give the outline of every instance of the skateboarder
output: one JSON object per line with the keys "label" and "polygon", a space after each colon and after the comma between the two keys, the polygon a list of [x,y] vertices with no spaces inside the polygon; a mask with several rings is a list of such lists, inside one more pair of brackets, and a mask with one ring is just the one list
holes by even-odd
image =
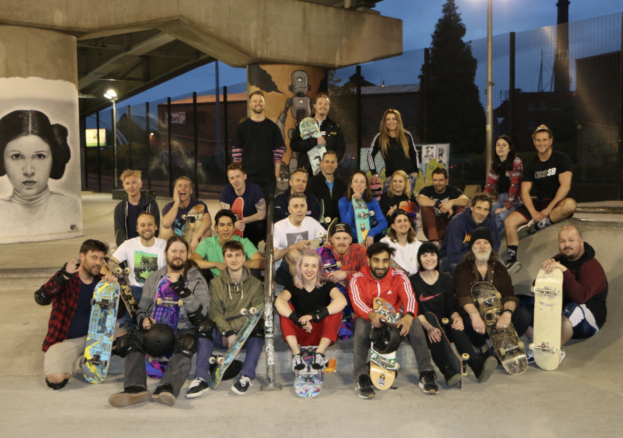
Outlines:
{"label": "skateboarder", "polygon": [[390,220],[390,228],[389,235],[382,238],[381,241],[385,243],[394,249],[395,253],[392,257],[392,267],[403,270],[408,277],[418,272],[417,254],[422,242],[416,239],[414,231],[409,217],[404,210],[399,209],[394,211]]}
{"label": "skateboarder", "polygon": [[[346,192],[347,188],[346,183],[336,176],[335,174],[339,161],[334,151],[327,151],[324,155],[320,164],[320,172],[311,178],[308,185],[308,189],[309,193],[316,197],[324,208],[324,217],[320,217],[320,222],[324,227],[328,227],[331,221],[336,218],[341,222],[338,205],[339,200]],[[324,219],[329,218],[328,224]]]}
{"label": "skateboarder", "polygon": [[354,334],[354,370],[353,375],[356,382],[355,389],[357,396],[365,399],[374,397],[374,393],[367,363],[370,344],[369,336],[372,326],[381,327],[380,315],[373,311],[372,299],[378,296],[385,299],[397,309],[403,308],[404,315],[397,323],[401,336],[406,336],[414,352],[418,366],[420,387],[425,394],[435,394],[439,391],[435,381],[436,377],[422,327],[418,319],[414,319],[419,307],[407,276],[401,271],[390,267],[390,257],[394,255],[395,250],[383,242],[378,242],[367,248],[369,266],[364,267],[360,273],[354,275],[350,283],[349,294],[355,311]]}
{"label": "skateboarder", "polygon": [[204,208],[203,219],[191,242],[188,242],[191,254],[194,252],[200,241],[204,237],[209,237],[211,226],[211,218],[208,211],[207,205],[202,201],[191,197],[193,192],[192,185],[192,181],[187,176],[182,176],[175,181],[174,186],[173,202],[167,204],[162,210],[163,217],[162,222],[161,239],[166,240],[173,235],[182,236],[185,223],[182,217],[190,212],[196,206],[201,204]]}
{"label": "skateboarder", "polygon": [[79,251],[79,255],[68,262],[46,283],[33,295],[38,305],[46,306],[52,303],[52,309],[48,325],[48,331],[42,346],[44,353],[44,372],[47,386],[55,390],[65,387],[75,368],[77,359],[84,353],[91,311],[91,301],[96,286],[102,277],[106,282],[116,282],[117,278],[112,275],[103,276],[100,272],[108,249],[107,245],[100,241],[90,239],[83,242]]}
{"label": "skateboarder", "polygon": [[[606,302],[608,293],[608,282],[603,268],[595,257],[595,251],[593,247],[583,240],[581,231],[573,225],[566,225],[558,232],[558,244],[560,253],[542,263],[542,269],[549,273],[556,269],[560,269],[563,273],[563,300],[562,333],[561,345],[565,345],[570,339],[587,339],[596,334],[606,322],[607,310]],[[566,352],[561,348],[560,353],[560,363],[564,359]],[[532,340],[532,326],[526,334]]]}
{"label": "skateboarder", "polygon": [[[186,398],[196,398],[208,391],[211,377],[209,360],[215,347],[225,349],[231,347],[236,339],[237,333],[247,319],[246,315],[241,314],[241,310],[256,307],[264,302],[264,288],[261,282],[250,274],[249,270],[243,264],[245,260],[245,253],[243,245],[236,241],[228,241],[223,245],[222,255],[226,268],[210,282],[210,303],[208,315],[215,325],[210,337],[200,339],[196,365],[195,378],[189,387]],[[264,343],[264,324],[261,319],[243,346],[246,351],[246,355],[239,378],[231,388],[237,395],[244,395],[253,382],[255,375],[255,371]]]}
{"label": "skateboarder", "polygon": [[470,241],[470,237],[476,228],[483,227],[488,228],[491,232],[493,250],[498,251],[500,246],[500,240],[495,217],[491,212],[492,198],[486,193],[478,193],[472,198],[470,207],[455,216],[448,226],[444,240],[440,250],[441,262],[441,270],[448,272],[453,273],[457,264],[463,261],[465,255],[471,248]]}
{"label": "skateboarder", "polygon": [[461,211],[470,204],[470,199],[466,196],[457,188],[448,184],[449,180],[447,170],[442,167],[437,167],[432,172],[432,185],[422,188],[417,198],[418,203],[421,208],[421,212],[423,232],[429,241],[436,242],[440,248],[441,244],[444,239],[448,225],[453,216]]}
{"label": "skateboarder", "polygon": [[[374,215],[370,219],[370,230],[364,242],[356,242],[364,246],[368,247],[374,243],[376,237],[380,235],[382,231],[387,228],[387,222],[383,214],[377,201],[373,198],[370,186],[370,182],[363,171],[356,171],[351,177],[347,186],[347,192],[339,201],[339,209],[342,222],[349,224],[353,230],[357,230],[354,209],[352,203],[352,198],[357,197],[365,201],[369,211],[373,211]],[[353,238],[357,241],[357,234],[354,233]],[[376,221],[376,225],[372,226],[374,221]]]}
{"label": "skateboarder", "polygon": [[[193,261],[188,259],[188,245],[182,236],[172,236],[167,241],[165,252],[167,265],[150,275],[145,284],[137,314],[137,322],[140,330],[133,331],[117,339],[117,354],[125,358],[124,391],[110,396],[109,403],[115,407],[122,407],[147,401],[151,398],[158,402],[172,407],[191,368],[191,360],[196,351],[200,336],[210,336],[212,324],[207,317],[209,296],[207,284]],[[173,355],[169,361],[163,377],[152,395],[147,389],[144,341],[146,332],[150,330],[155,321],[151,317],[159,282],[168,275],[183,304],[178,322]]]}
{"label": "skateboarder", "polygon": [[247,176],[240,163],[232,163],[228,166],[227,175],[229,183],[223,189],[220,199],[220,208],[230,210],[237,199],[242,198],[244,202],[243,217],[238,219],[235,223],[235,229],[244,232],[244,236],[247,238],[257,247],[260,241],[266,239],[266,199],[260,187],[256,184],[246,182]]}
{"label": "skateboarder", "polygon": [[425,312],[432,312],[440,323],[445,318],[449,319],[452,323],[442,327],[450,342],[454,343],[459,355],[468,354],[470,358],[467,363],[480,383],[484,383],[494,371],[497,365],[495,358],[476,353],[464,329],[463,320],[456,310],[455,291],[451,277],[439,271],[439,250],[432,242],[424,242],[419,248],[417,255],[419,271],[416,275],[411,276],[410,280],[418,302],[418,317],[423,327],[427,332],[427,341],[433,360],[443,374],[446,381],[449,386],[454,382],[459,383],[461,379],[452,368],[443,346],[441,329],[433,326],[428,322],[425,316]]}
{"label": "skateboarder", "polygon": [[[506,264],[507,269],[511,272],[516,272],[520,267],[517,262],[518,246],[520,234],[531,234],[553,224],[573,216],[577,206],[576,202],[568,196],[570,190],[572,178],[572,161],[566,154],[552,149],[553,139],[552,131],[546,125],[540,125],[533,134],[533,142],[538,154],[524,166],[523,179],[521,186],[521,195],[524,205],[507,217],[505,221],[508,258]],[[532,200],[530,193],[534,186],[536,193],[537,200]]]}
{"label": "skateboarder", "polygon": [[405,172],[401,170],[398,170],[392,175],[390,189],[383,194],[379,202],[382,211],[389,224],[392,216],[397,209],[399,209],[402,202],[412,202],[417,204],[414,193],[412,191],[413,187],[410,180]]}
{"label": "skateboarder", "polygon": [[259,185],[267,200],[274,196],[276,183],[279,179],[281,164],[285,148],[283,135],[276,123],[264,116],[265,103],[264,94],[261,90],[255,90],[249,96],[248,102],[251,116],[237,126],[232,145],[232,161],[241,163],[248,176],[247,181]]}
{"label": "skateboarder", "polygon": [[114,213],[114,221],[116,245],[119,247],[125,240],[140,236],[136,226],[139,214],[143,212],[151,213],[155,220],[157,238],[160,222],[160,211],[157,203],[153,197],[145,193],[141,193],[142,183],[140,170],[133,170],[127,169],[121,174],[120,179],[127,194],[127,198],[117,204]]}
{"label": "skateboarder", "polygon": [[312,365],[313,369],[323,369],[325,365],[325,352],[328,347],[337,341],[342,317],[342,311],[347,305],[346,299],[334,283],[325,280],[323,274],[322,261],[318,253],[312,249],[304,249],[296,265],[296,273],[293,283],[286,286],[276,299],[275,307],[280,316],[282,335],[292,352],[292,370],[301,370],[306,367],[301,356],[299,346],[318,346]]}
{"label": "skateboarder", "polygon": [[274,221],[275,223],[288,217],[289,216],[288,205],[290,197],[295,193],[301,193],[305,194],[307,202],[307,215],[318,221],[320,220],[321,209],[318,201],[314,195],[307,191],[307,187],[308,175],[306,170],[302,168],[298,168],[290,175],[289,182],[290,188],[275,197],[274,202]]}
{"label": "skateboarder", "polygon": [[324,145],[327,151],[331,151],[335,153],[337,157],[337,163],[339,163],[344,155],[346,146],[343,134],[339,125],[330,118],[328,116],[330,108],[330,99],[326,93],[318,93],[314,103],[314,118],[319,126],[321,137],[317,138],[302,139],[298,125],[294,129],[290,144],[292,151],[298,152],[299,162],[299,167],[304,168],[311,174],[311,168],[307,154],[307,152],[317,145]]}
{"label": "skateboarder", "polygon": [[326,274],[327,278],[334,283],[341,283],[348,287],[352,276],[361,271],[368,263],[368,259],[365,247],[353,242],[353,232],[351,226],[345,223],[336,223],[328,230],[330,238],[330,244],[324,245],[331,250],[336,261],[342,264],[339,269]]}
{"label": "skateboarder", "polygon": [[471,289],[475,282],[484,281],[492,283],[500,294],[504,311],[495,325],[499,329],[506,328],[511,322],[520,338],[529,327],[531,320],[530,312],[523,307],[517,307],[519,300],[515,294],[511,279],[503,264],[498,259],[498,255],[493,248],[493,238],[489,228],[478,228],[472,233],[469,243],[470,249],[464,256],[465,260],[457,265],[453,277],[456,296],[466,332],[475,346],[479,348],[485,345],[487,336],[485,325],[471,295]]}

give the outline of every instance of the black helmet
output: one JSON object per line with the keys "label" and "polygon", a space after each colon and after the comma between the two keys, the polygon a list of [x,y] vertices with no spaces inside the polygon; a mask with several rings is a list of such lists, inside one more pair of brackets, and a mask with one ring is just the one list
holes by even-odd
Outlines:
{"label": "black helmet", "polygon": [[381,354],[388,354],[397,351],[402,339],[399,328],[395,324],[387,323],[383,323],[381,327],[372,327],[370,335],[370,339],[374,345],[374,349]]}
{"label": "black helmet", "polygon": [[173,350],[175,342],[175,333],[172,327],[165,324],[157,323],[152,326],[150,330],[148,330],[144,337],[144,348],[146,353],[153,357],[162,357]]}

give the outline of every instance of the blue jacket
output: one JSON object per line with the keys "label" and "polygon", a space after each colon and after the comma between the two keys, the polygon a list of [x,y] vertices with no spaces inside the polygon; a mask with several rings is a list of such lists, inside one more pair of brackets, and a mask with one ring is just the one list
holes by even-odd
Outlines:
{"label": "blue jacket", "polygon": [[[353,242],[361,243],[363,242],[358,242],[357,234],[356,230],[357,230],[354,211],[352,203],[344,196],[340,199],[338,204],[341,221],[350,225],[353,231]],[[372,237],[375,237],[388,227],[387,220],[382,212],[378,202],[373,198],[371,202],[367,203],[368,208],[370,211],[374,211],[374,217],[371,219],[377,221],[375,226],[371,228],[368,235]]]}
{"label": "blue jacket", "polygon": [[492,234],[493,244],[493,250],[498,251],[501,244],[494,213],[492,211],[481,224],[477,225],[473,220],[471,207],[467,207],[453,218],[448,225],[443,243],[439,253],[440,257],[442,258],[447,256],[450,262],[456,264],[462,262],[464,259],[463,255],[471,249],[469,245],[472,232],[480,227],[488,227]]}

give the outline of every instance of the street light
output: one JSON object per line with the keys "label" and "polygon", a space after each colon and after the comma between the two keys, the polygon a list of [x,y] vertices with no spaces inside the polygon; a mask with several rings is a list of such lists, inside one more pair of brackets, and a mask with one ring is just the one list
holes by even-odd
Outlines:
{"label": "street light", "polygon": [[115,102],[117,101],[118,97],[114,90],[110,89],[103,96],[108,99],[112,102],[113,106],[113,169],[114,167],[113,185],[114,189],[118,189],[117,166],[117,145],[116,112],[116,106]]}
{"label": "street light", "polygon": [[487,0],[487,73],[486,96],[486,104],[487,108],[486,113],[486,167],[485,171],[488,175],[492,160],[493,130],[493,64],[492,25],[492,0]]}

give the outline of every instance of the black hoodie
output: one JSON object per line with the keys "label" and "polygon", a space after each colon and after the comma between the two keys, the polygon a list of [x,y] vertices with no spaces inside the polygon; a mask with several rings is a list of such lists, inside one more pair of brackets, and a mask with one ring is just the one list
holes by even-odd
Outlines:
{"label": "black hoodie", "polygon": [[[128,231],[127,228],[128,204],[127,198],[116,205],[114,213],[114,222],[116,243],[118,248],[127,238]],[[138,205],[143,211],[154,215],[155,221],[158,228],[155,235],[159,237],[160,219],[160,211],[156,200],[151,196],[144,192],[141,192],[141,196]]]}

